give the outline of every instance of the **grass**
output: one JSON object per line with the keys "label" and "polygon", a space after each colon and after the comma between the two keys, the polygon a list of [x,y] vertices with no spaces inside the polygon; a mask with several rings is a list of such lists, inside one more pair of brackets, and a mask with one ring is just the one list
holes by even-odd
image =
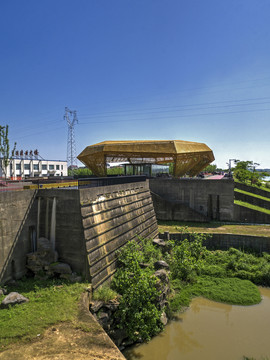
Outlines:
{"label": "grass", "polygon": [[270,225],[247,225],[233,224],[221,222],[211,222],[207,223],[191,222],[169,221],[158,221],[159,232],[164,233],[165,231],[174,232],[182,232],[183,228],[187,227],[188,230],[192,232],[203,233],[225,233],[246,235],[261,236],[270,236]]}
{"label": "grass", "polygon": [[249,203],[238,200],[234,200],[234,204],[238,205],[254,210],[268,214],[270,214],[270,210],[268,209],[263,208]]}
{"label": "grass", "polygon": [[116,299],[118,295],[117,293],[108,286],[105,285],[105,286],[100,287],[96,290],[95,290],[93,294],[93,298],[94,300],[98,300],[102,301],[107,302],[110,300]]}
{"label": "grass", "polygon": [[[263,182],[261,186],[258,186],[250,183],[250,182],[248,183],[244,183],[243,184],[253,187],[258,188],[258,189],[270,192],[270,188],[269,188],[265,186],[264,186]],[[241,182],[238,180],[234,178],[234,181],[237,183],[241,183],[242,185],[242,182]],[[268,182],[267,182],[268,184],[270,183]]]}
{"label": "grass", "polygon": [[[69,284],[57,280],[37,281],[28,279],[20,282],[14,286],[7,287],[8,292],[15,291],[23,295],[29,299],[28,303],[13,306],[8,309],[0,309],[0,349],[11,343],[21,339],[24,340],[30,339],[42,333],[47,327],[60,322],[67,321],[73,322],[78,314],[78,301],[80,296],[87,284],[81,283]],[[4,296],[0,296],[0,302],[3,300]]]}
{"label": "grass", "polygon": [[269,201],[270,203],[270,198],[264,197],[263,196],[252,193],[236,188],[235,187],[234,191],[247,195],[255,197],[261,199],[265,201]]}
{"label": "grass", "polygon": [[184,307],[189,306],[192,298],[201,296],[213,301],[226,303],[228,304],[245,306],[257,304],[261,302],[261,296],[257,286],[248,280],[243,280],[236,278],[219,278],[207,276],[201,276],[197,278],[196,283],[189,285],[184,285],[179,281],[173,281],[172,284],[174,288],[174,296],[170,301],[170,311],[175,312]]}

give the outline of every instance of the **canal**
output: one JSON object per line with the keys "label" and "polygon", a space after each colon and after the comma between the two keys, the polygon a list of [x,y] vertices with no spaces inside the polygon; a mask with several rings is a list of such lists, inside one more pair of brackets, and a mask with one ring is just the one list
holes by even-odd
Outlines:
{"label": "canal", "polygon": [[125,351],[124,354],[128,360],[195,360],[242,360],[244,355],[257,360],[268,357],[270,358],[270,288],[259,288],[262,296],[262,303],[252,306],[238,306],[219,303],[202,298],[195,298],[186,312],[178,314],[175,320],[170,322],[162,333],[155,337],[148,343],[136,346]]}

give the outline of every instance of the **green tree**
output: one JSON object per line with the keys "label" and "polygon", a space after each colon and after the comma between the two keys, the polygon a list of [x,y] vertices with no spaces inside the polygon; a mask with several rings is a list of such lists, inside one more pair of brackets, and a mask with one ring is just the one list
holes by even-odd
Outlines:
{"label": "green tree", "polygon": [[217,171],[217,165],[213,164],[210,164],[208,165],[202,170],[209,173],[213,173],[213,172]]}
{"label": "green tree", "polygon": [[246,183],[250,182],[252,185],[256,185],[260,186],[261,185],[261,181],[266,174],[266,173],[261,172],[257,172],[255,169],[259,164],[252,161],[242,161],[236,160],[236,165],[233,171],[234,177],[241,182]]}
{"label": "green tree", "polygon": [[71,176],[77,176],[75,177],[84,176],[90,176],[92,175],[92,171],[89,169],[85,167],[78,167],[80,168],[71,169],[73,170],[69,169],[68,171],[68,175]]}
{"label": "green tree", "polygon": [[10,152],[10,149],[8,133],[9,128],[8,125],[4,126],[0,126],[0,159],[1,157],[0,165],[6,179],[7,172],[7,168],[10,163],[15,151],[16,147],[16,143],[15,142],[13,148]]}

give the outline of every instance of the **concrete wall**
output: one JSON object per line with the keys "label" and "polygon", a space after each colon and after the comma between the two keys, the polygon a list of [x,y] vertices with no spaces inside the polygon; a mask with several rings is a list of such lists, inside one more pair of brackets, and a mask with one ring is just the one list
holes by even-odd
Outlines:
{"label": "concrete wall", "polygon": [[[75,272],[81,274],[92,282],[93,288],[97,287],[112,276],[116,268],[116,251],[122,247],[128,240],[136,240],[137,236],[148,237],[157,237],[158,229],[154,210],[149,188],[148,182],[133,183],[75,190],[54,189],[50,190],[39,190],[11,191],[0,194],[0,282],[4,283],[12,279],[22,277],[26,272],[26,254],[35,250],[37,237],[45,237],[52,241],[51,230],[54,215],[55,225],[55,248],[59,255],[59,261],[68,263]],[[53,216],[53,202],[57,205]]]}
{"label": "concrete wall", "polygon": [[30,252],[32,247],[31,240],[31,234],[35,227],[36,223],[36,210],[37,212],[35,201],[36,192],[31,190],[27,190],[25,191],[16,191],[2,192],[0,195],[0,283],[22,277],[26,272],[26,254]]}
{"label": "concrete wall", "polygon": [[187,212],[179,211],[172,213],[165,208],[165,203],[158,202],[153,195],[154,206],[156,213],[157,219],[167,220],[192,221],[206,221],[211,220],[232,221],[234,208],[233,204],[234,198],[234,182],[230,179],[215,180],[199,179],[186,179],[158,178],[149,180],[150,191],[159,196],[168,202],[173,206],[180,204],[190,208],[194,212],[190,212],[190,216],[187,215]]}
{"label": "concrete wall", "polygon": [[234,221],[240,222],[243,223],[253,223],[270,224],[270,215],[259,211],[247,208],[243,206],[237,205],[235,203],[234,208]]}
{"label": "concrete wall", "polygon": [[80,199],[86,245],[87,256],[89,264],[89,270],[93,287],[96,288],[113,275],[116,269],[116,251],[122,247],[128,240],[136,240],[137,236],[146,237],[156,237],[158,233],[158,229],[152,201],[149,189],[148,182],[133,183],[117,185],[86,189],[80,190]]}
{"label": "concrete wall", "polygon": [[[212,250],[212,249],[227,250],[232,247],[242,250],[251,250],[259,253],[264,252],[270,252],[270,237],[263,237],[246,235],[226,234],[214,234],[216,233],[207,235],[211,235],[207,239],[203,241],[203,245]],[[171,239],[180,241],[186,238],[189,238],[190,234],[170,233],[169,238]],[[167,240],[169,235],[165,234],[159,234],[159,237]]]}
{"label": "concrete wall", "polygon": [[43,190],[39,190],[37,194],[36,203],[40,202],[40,214],[39,237],[45,237],[51,240],[50,229],[51,231],[52,211],[53,198],[56,198],[56,215],[55,248],[59,255],[59,261],[68,263],[75,272],[89,278],[88,271],[87,260],[85,254],[85,247],[84,232],[81,215],[80,195],[78,190],[58,189],[49,190],[48,188]]}

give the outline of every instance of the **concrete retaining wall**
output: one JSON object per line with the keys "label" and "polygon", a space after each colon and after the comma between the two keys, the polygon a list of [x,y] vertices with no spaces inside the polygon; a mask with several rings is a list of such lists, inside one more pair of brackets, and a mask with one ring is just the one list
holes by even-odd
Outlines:
{"label": "concrete retaining wall", "polygon": [[146,237],[156,237],[158,233],[157,223],[148,184],[148,182],[135,183],[93,188],[80,190],[80,199],[86,245],[86,249],[92,285],[94,289],[113,275],[116,269],[116,251],[122,247],[128,240],[136,240],[137,236]]}
{"label": "concrete retaining wall", "polygon": [[266,209],[270,209],[270,198],[269,201],[265,200],[249,195],[245,194],[236,191],[234,192],[235,196],[235,199],[238,200],[252,204],[256,206],[262,207]]}
{"label": "concrete retaining wall", "polygon": [[260,189],[255,187],[240,183],[236,182],[235,183],[235,187],[244,191],[250,192],[264,197],[270,198],[270,192]]}
{"label": "concrete retaining wall", "polygon": [[157,201],[153,196],[154,205],[156,213],[157,219],[167,220],[192,221],[206,221],[210,220],[233,221],[234,181],[231,179],[213,180],[201,179],[186,179],[158,178],[149,180],[150,191],[152,192],[171,204],[171,208],[177,204],[184,205],[192,210],[188,215],[187,211],[174,211],[172,219],[172,211],[168,211],[168,203]]}
{"label": "concrete retaining wall", "polygon": [[[270,237],[263,237],[246,235],[226,234],[219,234],[213,233],[215,234],[207,234],[210,236],[205,240],[203,241],[203,245],[212,250],[215,249],[223,250],[227,250],[232,247],[242,250],[251,250],[259,253],[266,252],[270,253]],[[181,241],[186,238],[190,238],[190,234],[170,233],[169,236],[170,239]],[[163,234],[159,234],[159,237],[166,240],[168,239],[168,232]]]}
{"label": "concrete retaining wall", "polygon": [[270,224],[270,215],[262,212],[247,208],[246,207],[234,204],[234,221],[240,222],[243,223],[253,223]]}
{"label": "concrete retaining wall", "polygon": [[[59,260],[69,264],[74,271],[92,281],[93,288],[97,287],[112,276],[116,268],[116,251],[122,247],[128,240],[136,240],[137,236],[148,237],[157,237],[158,229],[148,182],[142,182],[98,187],[79,190],[48,189],[35,191],[30,190],[0,193],[0,282],[4,283],[10,280],[22,277],[26,272],[26,254],[35,251],[37,237],[45,237],[52,241],[52,225],[55,219],[55,248],[59,255]],[[53,215],[53,206],[55,202],[55,215]]]}
{"label": "concrete retaining wall", "polygon": [[35,201],[36,192],[31,190],[27,190],[25,191],[16,191],[2,192],[0,195],[0,283],[3,282],[22,277],[26,272],[26,254],[31,251],[31,238],[29,233],[29,229],[34,229],[36,221],[36,210]]}

